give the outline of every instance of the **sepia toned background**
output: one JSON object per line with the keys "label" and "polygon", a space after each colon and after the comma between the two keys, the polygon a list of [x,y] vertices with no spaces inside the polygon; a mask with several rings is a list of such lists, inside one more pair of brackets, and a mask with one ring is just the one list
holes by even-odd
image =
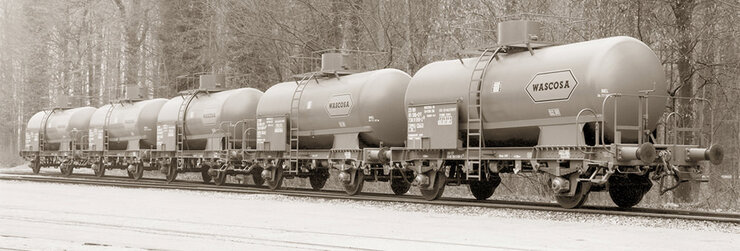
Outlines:
{"label": "sepia toned background", "polygon": [[[659,197],[655,188],[646,197],[646,203],[661,205],[677,203],[708,209],[740,209],[740,157],[740,53],[738,49],[740,6],[739,0],[542,0],[520,1],[488,0],[262,0],[145,1],[133,0],[0,0],[0,140],[0,166],[12,166],[23,164],[18,154],[26,121],[37,111],[55,105],[59,97],[69,97],[72,106],[99,106],[119,98],[124,84],[139,84],[149,98],[170,97],[181,91],[194,87],[191,74],[207,72],[228,74],[228,88],[251,87],[263,90],[298,73],[310,71],[316,51],[335,48],[371,51],[363,65],[370,68],[394,67],[412,74],[424,65],[437,60],[461,57],[461,51],[495,45],[498,21],[524,17],[544,23],[542,40],[567,43],[620,35],[638,38],[652,48],[662,61],[669,84],[669,90],[658,90],[659,94],[711,99],[713,109],[698,109],[691,105],[666,103],[666,111],[677,110],[690,115],[685,122],[707,128],[701,137],[710,138],[725,147],[725,161],[721,165],[704,167],[709,182],[689,186],[668,196]],[[523,194],[546,200],[550,199],[540,177],[521,175],[506,176],[497,194]],[[698,114],[713,115],[714,123],[694,120]]]}

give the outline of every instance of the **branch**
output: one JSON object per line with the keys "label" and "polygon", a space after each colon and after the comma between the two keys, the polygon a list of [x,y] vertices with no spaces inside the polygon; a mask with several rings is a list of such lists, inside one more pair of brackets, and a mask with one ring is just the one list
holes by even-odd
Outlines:
{"label": "branch", "polygon": [[120,1],[122,0],[112,0],[117,6],[120,12],[122,17],[125,17],[125,8],[122,2]]}

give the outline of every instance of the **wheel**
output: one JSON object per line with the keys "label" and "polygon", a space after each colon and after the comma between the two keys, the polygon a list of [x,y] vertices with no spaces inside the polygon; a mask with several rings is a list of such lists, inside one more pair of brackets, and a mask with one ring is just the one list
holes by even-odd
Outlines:
{"label": "wheel", "polygon": [[225,170],[223,171],[218,171],[215,176],[212,176],[214,184],[218,186],[221,186],[225,184],[226,182],[226,178],[227,176]]}
{"label": "wheel", "polygon": [[68,177],[73,173],[74,168],[70,165],[60,164],[59,168],[63,176]]}
{"label": "wheel", "polygon": [[411,187],[411,183],[406,180],[402,178],[394,178],[389,182],[390,184],[391,189],[395,195],[401,195],[405,194],[409,191]]}
{"label": "wheel", "polygon": [[37,156],[33,161],[29,164],[31,168],[33,173],[35,174],[39,174],[41,166],[40,161],[40,157]]}
{"label": "wheel", "polygon": [[281,167],[277,166],[270,168],[272,169],[270,173],[271,177],[272,176],[270,180],[267,180],[268,188],[271,190],[275,190],[280,189],[281,186],[283,181],[283,171]]}
{"label": "wheel", "polygon": [[103,177],[105,174],[106,169],[104,167],[102,162],[97,162],[91,166],[92,171],[93,170],[96,177]]}
{"label": "wheel", "polygon": [[576,193],[572,196],[564,196],[556,195],[556,200],[559,205],[564,208],[568,209],[577,208],[583,205],[587,199],[590,189],[586,187],[585,183],[580,182],[576,187]]}
{"label": "wheel", "polygon": [[167,171],[166,176],[166,182],[169,183],[175,181],[178,174],[177,161],[173,159],[169,164],[166,164]]}
{"label": "wheel", "polygon": [[204,184],[208,184],[211,182],[212,178],[208,171],[210,168],[209,166],[203,165],[203,167],[201,167],[201,174],[202,180]]}
{"label": "wheel", "polygon": [[485,200],[491,197],[495,191],[495,190],[501,182],[501,178],[498,174],[494,174],[487,180],[478,181],[476,180],[469,182],[469,188],[474,197],[478,200]]}
{"label": "wheel", "polygon": [[325,186],[326,182],[330,176],[328,169],[322,168],[320,168],[315,170],[313,174],[309,178],[310,184],[313,190],[318,191],[322,189]]}
{"label": "wheel", "polygon": [[446,176],[444,171],[437,171],[437,172],[434,178],[434,186],[425,188],[420,188],[420,193],[421,191],[422,197],[426,200],[435,200],[441,198],[445,188],[446,184]]}
{"label": "wheel", "polygon": [[140,180],[143,176],[144,168],[142,163],[137,163],[139,164],[135,164],[135,170],[132,174],[132,178],[135,180]]}
{"label": "wheel", "polygon": [[618,175],[617,174],[610,176],[608,182],[608,192],[613,202],[620,208],[629,208],[638,204],[642,199],[644,195],[649,191],[652,186],[652,182],[649,180],[648,175],[641,176],[632,174],[626,175]]}
{"label": "wheel", "polygon": [[265,180],[261,175],[263,168],[259,167],[255,167],[252,171],[251,176],[254,184],[259,187],[263,186],[265,182]]}
{"label": "wheel", "polygon": [[342,185],[345,191],[348,195],[355,195],[359,194],[362,190],[364,183],[364,172],[361,170],[357,168],[353,168],[353,169],[348,171],[353,177],[354,183],[350,182],[351,183],[343,183],[342,181]]}

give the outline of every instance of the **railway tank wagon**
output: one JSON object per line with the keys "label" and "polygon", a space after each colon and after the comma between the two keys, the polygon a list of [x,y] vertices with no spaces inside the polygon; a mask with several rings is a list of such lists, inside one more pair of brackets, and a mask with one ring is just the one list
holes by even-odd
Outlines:
{"label": "railway tank wagon", "polygon": [[560,205],[569,208],[581,206],[590,191],[608,190],[614,202],[621,207],[631,207],[639,202],[652,185],[648,174],[670,169],[680,170],[679,181],[689,179],[688,174],[698,170],[698,161],[711,160],[714,164],[722,160],[722,151],[718,146],[657,144],[653,132],[666,104],[666,83],[661,64],[651,49],[640,41],[629,37],[615,37],[556,46],[535,41],[539,24],[527,21],[510,21],[499,24],[499,46],[482,50],[479,57],[436,62],[423,67],[412,78],[405,97],[408,120],[407,146],[392,153],[393,162],[415,170],[417,175],[415,182],[426,199],[437,199],[443,193],[445,184],[467,183],[476,199],[490,198],[500,182],[499,173],[527,171],[548,173],[551,177],[551,187]]}
{"label": "railway tank wagon", "polygon": [[97,109],[91,118],[89,128],[89,155],[91,166],[96,176],[101,177],[105,174],[105,169],[126,169],[129,176],[137,180],[141,178],[145,169],[157,169],[151,157],[153,151],[156,147],[156,123],[161,108],[168,99],[159,99],[143,100],[139,98],[137,86],[128,86],[127,91],[127,98],[103,106]]}
{"label": "railway tank wagon", "polygon": [[[658,92],[665,95],[666,83],[661,64],[650,48],[638,40],[628,37],[614,37],[539,49],[532,56],[528,52],[512,53],[499,53],[491,63],[482,82],[479,102],[482,107],[483,137],[488,145],[534,146],[539,145],[576,144],[577,135],[570,135],[577,130],[560,132],[560,128],[575,125],[575,118],[581,110],[586,107],[600,110],[605,94],[612,93],[638,94],[642,91]],[[464,108],[471,104],[471,97],[468,93],[471,75],[478,58],[470,58],[461,60],[451,60],[432,63],[420,69],[413,79],[406,96],[407,103],[413,106],[446,100],[459,103],[458,121],[467,122],[468,113],[478,113]],[[618,124],[636,123],[634,112],[638,110],[639,104],[637,97],[625,102],[620,102],[617,116],[604,116],[607,141],[613,141],[613,119],[619,119]],[[648,99],[648,114],[656,116],[649,116],[644,126],[654,128],[665,106],[665,98]],[[621,143],[634,143],[638,141],[636,131],[622,132]],[[556,137],[550,132],[568,133],[568,137]],[[432,137],[430,144],[440,146],[442,141]],[[419,144],[420,135],[413,137],[412,144]],[[610,101],[605,108],[611,112],[614,108]]]}
{"label": "railway tank wagon", "polygon": [[171,182],[175,179],[178,172],[201,172],[204,182],[209,182],[212,178],[217,185],[224,184],[227,174],[235,174],[252,175],[254,181],[258,186],[264,183],[260,175],[261,169],[247,162],[243,157],[243,150],[254,149],[256,140],[256,114],[257,104],[262,96],[262,92],[253,88],[244,88],[228,90],[222,90],[226,77],[222,75],[200,75],[200,89],[188,91],[181,95],[171,99],[164,104],[157,119],[157,148],[156,155],[162,172],[166,174],[167,180]]}
{"label": "railway tank wagon", "polygon": [[82,152],[87,146],[87,132],[90,118],[96,109],[93,107],[80,107],[76,108],[54,108],[42,111],[35,114],[29,119],[26,129],[24,150],[21,152],[21,156],[30,161],[30,166],[34,173],[38,174],[41,167],[59,167],[60,171],[65,175],[71,175],[75,167],[76,168],[84,167],[88,164]]}
{"label": "railway tank wagon", "polygon": [[258,159],[266,168],[262,173],[271,189],[280,188],[283,178],[308,178],[313,189],[318,190],[322,188],[329,176],[329,168],[340,169],[339,180],[348,194],[355,194],[359,193],[365,180],[391,181],[392,188],[400,193],[408,191],[410,184],[396,171],[395,178],[388,167],[379,162],[366,161],[364,149],[370,147],[375,148],[384,147],[403,146],[405,138],[405,116],[403,108],[403,98],[410,76],[402,71],[394,69],[385,69],[356,73],[346,71],[347,66],[332,70],[330,65],[342,65],[346,56],[340,52],[323,53],[323,67],[321,72],[306,74],[299,80],[277,84],[266,91],[257,109],[258,121]]}

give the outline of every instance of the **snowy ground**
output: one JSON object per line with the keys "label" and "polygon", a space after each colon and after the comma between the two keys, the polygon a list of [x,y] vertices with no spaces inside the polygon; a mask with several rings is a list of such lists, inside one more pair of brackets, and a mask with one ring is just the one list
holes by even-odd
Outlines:
{"label": "snowy ground", "polygon": [[0,249],[104,249],[108,250],[131,249],[204,250],[307,250],[453,250],[476,249],[499,250],[635,250],[740,250],[740,225],[625,217],[458,207],[300,198],[275,195],[256,195],[148,189],[136,189],[7,181],[0,181]]}

